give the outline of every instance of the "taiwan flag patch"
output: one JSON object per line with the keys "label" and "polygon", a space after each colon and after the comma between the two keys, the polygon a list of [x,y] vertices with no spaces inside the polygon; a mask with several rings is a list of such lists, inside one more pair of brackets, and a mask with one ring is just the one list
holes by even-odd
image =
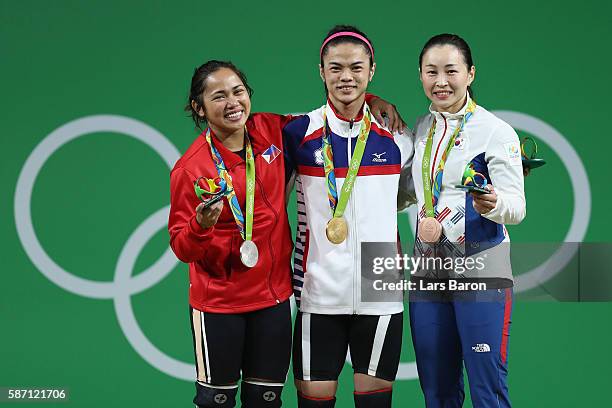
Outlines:
{"label": "taiwan flag patch", "polygon": [[281,153],[280,149],[275,146],[276,145],[272,145],[262,153],[262,157],[266,160],[268,164],[272,163]]}

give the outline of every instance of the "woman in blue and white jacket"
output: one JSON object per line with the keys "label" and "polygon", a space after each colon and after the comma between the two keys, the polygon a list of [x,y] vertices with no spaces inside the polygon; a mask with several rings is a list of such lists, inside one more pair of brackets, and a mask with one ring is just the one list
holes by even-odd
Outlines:
{"label": "woman in blue and white jacket", "polygon": [[339,375],[343,367],[349,348],[354,374],[354,400],[356,408],[391,408],[392,387],[398,368],[401,350],[403,305],[401,292],[385,293],[379,298],[371,297],[370,282],[362,276],[362,267],[373,253],[380,255],[381,248],[367,245],[373,242],[380,242],[391,258],[397,254],[397,194],[401,168],[409,169],[413,148],[411,134],[392,134],[381,121],[371,114],[366,90],[375,73],[374,48],[365,34],[352,26],[335,26],[326,36],[320,49],[320,75],[326,90],[326,104],[291,122],[284,129],[286,162],[295,166],[298,222],[294,268],[294,289],[299,308],[294,331],[293,365],[300,408],[334,408]]}
{"label": "woman in blue and white jacket", "polygon": [[[507,384],[508,337],[513,297],[509,239],[505,224],[519,224],[525,216],[526,210],[519,138],[512,127],[474,102],[470,86],[474,79],[475,70],[469,45],[457,35],[443,34],[431,38],[425,45],[419,57],[420,78],[426,95],[431,101],[430,112],[417,120],[415,127],[415,152],[412,167],[412,177],[418,205],[417,234],[415,241],[415,256],[457,260],[476,259],[471,268],[441,268],[439,264],[418,270],[412,278],[418,290],[410,292],[410,320],[419,376],[427,407],[461,407],[464,399],[463,363],[467,371],[473,407],[510,407]],[[471,192],[455,187],[465,182],[464,173],[472,176],[477,173],[477,184],[487,189],[487,193]],[[486,290],[472,291],[452,290],[454,282],[479,284],[479,289],[486,285]]]}

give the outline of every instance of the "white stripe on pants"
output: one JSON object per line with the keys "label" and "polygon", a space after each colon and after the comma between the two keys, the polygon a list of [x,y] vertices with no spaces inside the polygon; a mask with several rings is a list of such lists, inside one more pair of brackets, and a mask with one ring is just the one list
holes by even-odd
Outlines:
{"label": "white stripe on pants", "polygon": [[376,376],[376,373],[380,359],[387,331],[391,317],[391,315],[385,315],[379,316],[376,331],[372,348],[372,352],[368,369],[368,375],[372,376]]}
{"label": "white stripe on pants", "polygon": [[302,313],[302,340],[301,338],[302,345],[302,369],[303,379],[307,381],[310,380],[310,359],[311,355],[310,336],[310,329],[311,313]]}

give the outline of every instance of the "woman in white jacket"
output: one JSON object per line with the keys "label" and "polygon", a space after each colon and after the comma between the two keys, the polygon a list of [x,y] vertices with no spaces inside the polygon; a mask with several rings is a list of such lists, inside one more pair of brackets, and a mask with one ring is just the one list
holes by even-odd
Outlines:
{"label": "woman in white jacket", "polygon": [[[410,293],[410,320],[419,376],[427,407],[461,407],[464,399],[463,378],[463,363],[467,371],[473,407],[510,407],[507,384],[507,351],[513,292],[513,282],[510,261],[509,237],[504,224],[517,224],[525,217],[525,202],[519,138],[510,126],[476,103],[470,87],[476,75],[469,45],[457,35],[441,34],[432,38],[425,44],[419,59],[420,76],[425,94],[431,102],[428,114],[418,119],[415,128],[415,151],[412,174],[418,207],[417,232],[414,256],[442,261],[429,263],[415,272],[413,278],[417,290]],[[475,287],[480,290],[461,290]]]}
{"label": "woman in white jacket", "polygon": [[[376,250],[369,244],[382,242],[384,250],[392,256],[397,255],[397,206],[396,199],[401,168],[408,168],[413,149],[412,140],[408,135],[391,133],[371,112],[366,96],[367,88],[375,73],[374,47],[366,35],[354,26],[334,26],[323,41],[320,51],[320,74],[326,90],[326,104],[289,123],[283,130],[285,161],[296,169],[296,187],[298,222],[294,266],[294,292],[299,309],[294,330],[293,365],[300,408],[333,408],[340,374],[350,350],[355,390],[354,401],[356,408],[390,408],[392,403],[392,387],[400,362],[403,316],[402,292],[388,292],[375,299],[367,279],[362,278],[362,267]],[[398,277],[399,271],[389,271],[385,276]]]}

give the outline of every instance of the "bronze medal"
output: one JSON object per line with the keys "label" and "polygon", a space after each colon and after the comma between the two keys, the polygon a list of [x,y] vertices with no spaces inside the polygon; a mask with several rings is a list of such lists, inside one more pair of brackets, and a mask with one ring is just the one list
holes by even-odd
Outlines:
{"label": "bronze medal", "polygon": [[436,219],[432,217],[428,217],[421,219],[418,225],[418,236],[423,242],[432,244],[438,242],[442,233],[442,226],[440,222]]}

